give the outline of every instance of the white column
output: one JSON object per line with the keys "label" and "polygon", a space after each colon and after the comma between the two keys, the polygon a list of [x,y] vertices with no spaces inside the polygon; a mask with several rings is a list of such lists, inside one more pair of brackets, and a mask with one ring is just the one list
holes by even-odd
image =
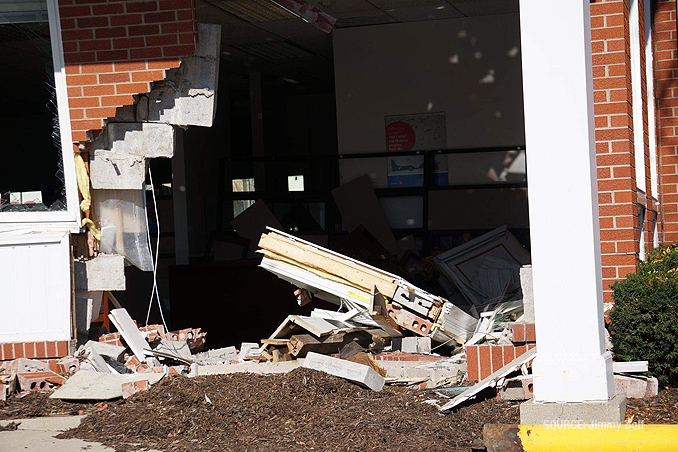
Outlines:
{"label": "white column", "polygon": [[534,398],[536,402],[575,402],[608,400],[614,396],[614,387],[611,356],[604,348],[602,284],[595,149],[589,0],[573,0],[545,3],[541,0],[520,0],[521,37],[530,221],[537,344],[538,353],[534,363]]}

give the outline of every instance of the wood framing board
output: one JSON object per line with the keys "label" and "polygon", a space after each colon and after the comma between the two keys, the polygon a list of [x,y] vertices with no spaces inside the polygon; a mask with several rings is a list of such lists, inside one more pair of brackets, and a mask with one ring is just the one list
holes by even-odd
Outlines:
{"label": "wood framing board", "polygon": [[384,296],[393,297],[398,286],[396,279],[386,273],[375,271],[361,263],[345,256],[340,257],[326,252],[322,247],[310,246],[290,240],[283,236],[278,236],[272,233],[262,235],[259,243],[259,247],[293,261],[299,265],[321,270],[349,282],[366,291],[370,291],[373,284]]}
{"label": "wood framing board", "polygon": [[358,305],[367,308],[369,301],[369,293],[361,291],[349,285],[330,280],[311,272],[289,264],[266,257],[264,257],[260,265],[261,267],[296,286],[296,287],[306,289],[309,293],[322,299],[338,305],[341,305],[341,299],[347,299]]}

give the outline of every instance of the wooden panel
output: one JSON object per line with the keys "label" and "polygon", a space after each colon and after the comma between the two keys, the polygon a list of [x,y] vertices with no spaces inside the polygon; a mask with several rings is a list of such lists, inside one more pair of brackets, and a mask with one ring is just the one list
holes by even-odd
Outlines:
{"label": "wooden panel", "polygon": [[66,233],[37,236],[16,235],[16,241],[6,237],[0,247],[0,342],[42,341],[71,340],[71,292],[69,235]]}

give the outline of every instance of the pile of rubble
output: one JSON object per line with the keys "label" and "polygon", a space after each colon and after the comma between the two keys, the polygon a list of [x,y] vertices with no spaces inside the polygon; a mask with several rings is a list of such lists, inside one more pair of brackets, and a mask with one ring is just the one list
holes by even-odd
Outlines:
{"label": "pile of rubble", "polygon": [[[530,256],[504,226],[432,258],[425,265],[435,267],[438,285],[448,298],[432,294],[397,275],[269,227],[259,240],[260,267],[295,285],[298,305],[305,306],[317,298],[337,305],[337,310],[313,309],[309,316],[289,315],[270,336],[258,342],[206,351],[206,334],[200,328],[169,332],[161,325],[138,327],[124,308],[113,309],[108,316],[118,332],[106,334],[81,346],[73,356],[60,360],[57,370],[38,360],[19,359],[0,367],[0,382],[3,398],[10,392],[53,391],[52,398],[68,400],[111,400],[144,391],[167,375],[194,376],[243,372],[268,374],[288,372],[298,367],[323,371],[379,392],[385,384],[413,385],[447,399],[440,409],[446,413],[488,389],[509,400],[525,400],[532,396],[531,363],[537,352],[532,306]],[[634,398],[657,394],[657,380],[641,375],[647,371],[647,362],[615,364],[617,392]]]}

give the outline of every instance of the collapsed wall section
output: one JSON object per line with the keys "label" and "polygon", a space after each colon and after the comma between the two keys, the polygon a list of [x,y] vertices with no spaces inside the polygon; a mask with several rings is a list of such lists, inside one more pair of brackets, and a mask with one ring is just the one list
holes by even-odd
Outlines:
{"label": "collapsed wall section", "polygon": [[135,104],[135,95],[151,92],[151,82],[164,80],[167,70],[179,67],[183,58],[194,54],[197,41],[197,29],[195,0],[149,0],[145,1],[85,0],[59,0],[59,5],[73,142],[91,141],[97,136],[107,118],[114,117],[119,107]]}

